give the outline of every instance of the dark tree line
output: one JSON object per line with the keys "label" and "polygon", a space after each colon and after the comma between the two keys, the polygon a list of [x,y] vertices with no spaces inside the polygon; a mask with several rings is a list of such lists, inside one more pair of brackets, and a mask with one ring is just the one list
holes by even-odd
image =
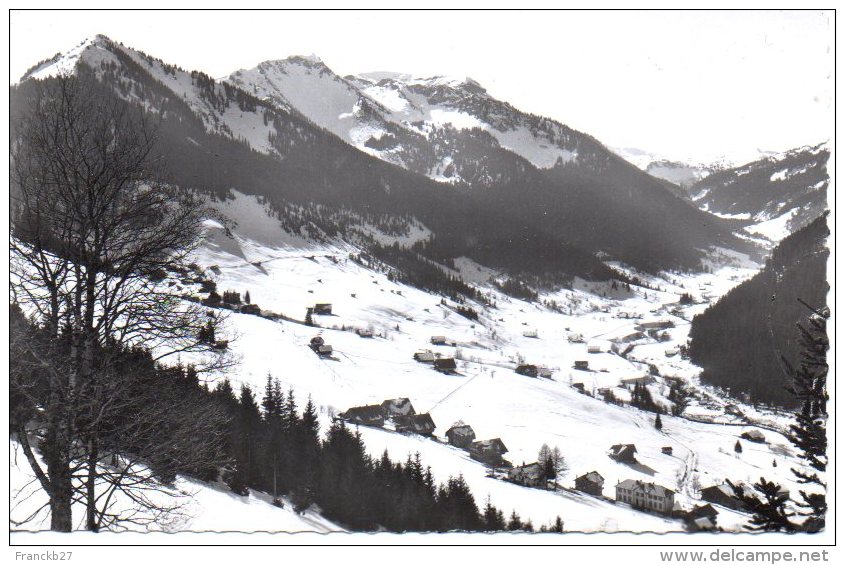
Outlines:
{"label": "dark tree line", "polygon": [[826,279],[828,251],[824,244],[829,233],[825,217],[820,217],[805,228],[784,239],[778,246],[762,271],[751,279],[739,285],[703,313],[692,320],[689,354],[692,361],[703,368],[702,381],[730,390],[731,395],[748,394],[753,402],[771,403],[794,408],[800,401],[786,389],[792,378],[783,366],[782,358],[795,359],[801,354],[801,346],[795,338],[793,329],[798,322],[806,323],[809,312],[798,300],[815,305],[825,305],[828,286]]}

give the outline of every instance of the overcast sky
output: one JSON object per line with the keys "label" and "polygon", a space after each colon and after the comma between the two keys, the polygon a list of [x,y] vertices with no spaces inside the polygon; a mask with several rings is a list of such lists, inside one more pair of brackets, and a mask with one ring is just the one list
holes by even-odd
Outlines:
{"label": "overcast sky", "polygon": [[187,69],[198,69],[218,78],[266,60],[315,53],[339,75],[370,71],[395,71],[425,76],[442,75],[473,77],[493,95],[525,111],[548,116],[594,136],[611,147],[636,147],[673,158],[707,161],[724,156],[738,160],[752,159],[758,150],[779,151],[832,138],[833,118],[833,13],[814,12],[232,12],[14,12],[10,14],[10,83],[16,82],[29,66],[98,33]]}

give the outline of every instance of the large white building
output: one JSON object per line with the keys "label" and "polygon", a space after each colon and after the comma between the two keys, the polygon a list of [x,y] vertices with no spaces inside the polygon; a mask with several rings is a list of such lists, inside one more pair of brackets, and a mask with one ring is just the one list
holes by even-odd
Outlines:
{"label": "large white building", "polygon": [[616,484],[616,501],[629,504],[633,507],[648,510],[665,514],[671,514],[674,504],[674,491],[660,485],[632,479],[627,479]]}

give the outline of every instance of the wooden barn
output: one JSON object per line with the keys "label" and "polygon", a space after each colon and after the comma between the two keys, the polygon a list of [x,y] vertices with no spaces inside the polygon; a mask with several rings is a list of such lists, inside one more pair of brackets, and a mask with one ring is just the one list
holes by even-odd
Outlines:
{"label": "wooden barn", "polygon": [[590,472],[575,478],[575,489],[596,496],[602,496],[603,490],[604,478],[596,471],[592,471]]}
{"label": "wooden barn", "polygon": [[475,439],[476,435],[472,427],[462,422],[456,422],[450,429],[446,431],[446,435],[449,444],[460,448],[465,449],[469,447]]}
{"label": "wooden barn", "polygon": [[364,328],[360,328],[356,330],[356,332],[359,337],[366,338],[373,338],[374,336],[374,331],[370,329]]}
{"label": "wooden barn", "polygon": [[470,444],[468,450],[471,458],[486,464],[494,466],[506,466],[509,464],[503,459],[503,454],[508,452],[507,448],[500,438],[488,439],[490,440],[474,441]]}
{"label": "wooden barn", "polygon": [[741,511],[745,510],[743,503],[735,496],[733,491],[729,485],[725,483],[726,484],[716,485],[704,488],[700,490],[701,500],[735,510]]}
{"label": "wooden barn", "polygon": [[395,424],[395,428],[397,432],[413,433],[426,436],[431,436],[436,428],[434,421],[428,413],[423,414],[412,414],[405,416],[397,416],[393,418]]}
{"label": "wooden barn", "polygon": [[609,456],[616,461],[627,463],[635,463],[637,450],[634,444],[617,444],[610,447]]}
{"label": "wooden barn", "polygon": [[577,370],[589,370],[589,362],[587,361],[575,361],[573,365],[573,368]]}
{"label": "wooden barn", "polygon": [[767,443],[764,434],[757,429],[753,429],[743,432],[740,436],[741,438],[752,442],[759,443]]}
{"label": "wooden barn", "polygon": [[523,364],[518,366],[515,370],[516,373],[522,375],[536,378],[539,374],[538,366],[534,365],[528,364]]}
{"label": "wooden barn", "polygon": [[317,303],[313,309],[313,313],[317,315],[332,315],[332,304],[328,303]]}
{"label": "wooden barn", "polygon": [[365,406],[353,407],[338,415],[339,418],[353,424],[368,426],[383,427],[385,420],[384,414],[381,405],[367,405]]}
{"label": "wooden barn", "polygon": [[414,360],[424,363],[433,363],[435,359],[435,355],[432,351],[428,350],[423,350],[425,351],[420,351],[416,352],[413,356]]}
{"label": "wooden barn", "polygon": [[436,371],[446,374],[452,374],[456,372],[457,366],[454,358],[441,358],[439,359],[435,359],[433,363]]}
{"label": "wooden barn", "polygon": [[538,462],[532,463],[514,467],[508,471],[508,480],[517,484],[533,487],[544,486],[546,482],[545,469]]}
{"label": "wooden barn", "polygon": [[395,399],[389,399],[384,401],[380,404],[383,413],[386,418],[394,418],[400,416],[414,415],[416,412],[411,402],[408,398],[399,398]]}
{"label": "wooden barn", "polygon": [[673,448],[670,446],[665,446],[661,448],[661,450],[662,454],[669,455],[673,455]]}
{"label": "wooden barn", "polygon": [[437,336],[432,336],[430,339],[430,343],[433,345],[447,345],[447,340],[445,336],[439,335]]}

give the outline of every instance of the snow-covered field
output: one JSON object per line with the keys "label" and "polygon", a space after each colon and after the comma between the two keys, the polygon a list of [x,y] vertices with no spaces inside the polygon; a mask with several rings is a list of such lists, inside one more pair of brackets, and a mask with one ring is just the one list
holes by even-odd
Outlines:
{"label": "snow-covered field", "polygon": [[[636,273],[652,287],[612,288],[610,284],[577,280],[573,287],[540,297],[556,303],[556,309],[507,297],[482,282],[494,274],[465,258],[456,263],[493,298],[495,308],[472,304],[481,313],[478,322],[460,316],[441,297],[389,281],[383,273],[368,270],[349,258],[354,249],[344,244],[317,247],[283,233],[269,218],[253,217],[258,205],[239,196],[225,211],[239,220],[253,219],[228,240],[214,223],[209,223],[209,243],[197,253],[196,262],[214,275],[219,290],[249,291],[253,304],[291,319],[304,320],[306,308],[318,303],[332,303],[333,315],[314,317],[317,329],[295,322],[229,313],[230,348],[240,363],[226,374],[236,387],[245,383],[260,393],[269,372],[296,393],[301,405],[310,394],[319,407],[324,430],[333,416],[351,407],[407,396],[418,413],[429,412],[437,426],[434,439],[363,427],[359,430],[373,457],[386,450],[398,461],[418,451],[439,482],[462,473],[480,505],[488,498],[507,513],[514,510],[538,526],[562,516],[567,531],[681,531],[683,522],[634,510],[626,505],[572,491],[575,477],[596,470],[605,478],[604,495],[612,500],[616,483],[629,478],[654,482],[677,491],[676,500],[685,509],[697,504],[698,488],[721,484],[725,480],[755,482],[761,475],[797,490],[790,469],[800,465],[791,445],[780,432],[788,424],[786,417],[727,400],[697,380],[698,369],[680,356],[666,354],[686,342],[691,316],[755,272],[757,267],[742,256],[713,252],[712,274],[670,273],[658,278]],[[180,479],[179,488],[196,489],[193,517],[182,524],[184,530],[330,530],[334,527],[314,516],[302,518],[254,497],[242,500],[215,487]],[[487,469],[464,452],[445,443],[445,431],[459,419],[472,426],[478,439],[501,438],[509,450],[505,457],[516,465],[535,461],[542,444],[560,447],[568,467],[557,492],[522,487],[488,476]],[[697,421],[664,415],[662,430],[656,430],[652,413],[605,403],[594,391],[610,387],[619,398],[630,397],[621,380],[647,376],[651,363],[661,374],[649,387],[656,400],[668,406],[668,376],[688,381],[700,397],[685,412]],[[674,321],[666,342],[647,338],[636,341],[626,359],[610,351],[611,339],[633,332],[638,323],[657,319]],[[412,358],[422,348],[457,358],[458,375],[443,375]],[[625,465],[607,457],[609,447],[618,443],[635,443],[639,465]],[[745,442],[741,455],[732,450],[740,434],[753,427],[748,421],[761,423],[767,444]],[[553,370],[551,379],[525,377],[514,373],[517,363],[543,365]],[[307,346],[310,339],[319,334],[335,349],[331,359],[319,358]],[[747,517],[720,507],[719,526],[739,531]],[[445,335],[452,346],[432,346],[429,340],[433,335]],[[682,292],[692,294],[696,303],[684,307],[677,303]],[[375,338],[361,338],[353,330],[371,328]],[[589,372],[571,368],[578,360],[589,362]],[[581,333],[584,343],[570,343],[567,335]],[[22,470],[12,474],[17,489],[25,474]],[[600,345],[601,353],[587,353],[587,345]],[[578,391],[572,383],[583,383],[588,395]],[[661,447],[672,447],[672,455],[662,454]],[[621,271],[631,271],[621,264],[611,264]],[[537,338],[523,335],[536,330]]]}

